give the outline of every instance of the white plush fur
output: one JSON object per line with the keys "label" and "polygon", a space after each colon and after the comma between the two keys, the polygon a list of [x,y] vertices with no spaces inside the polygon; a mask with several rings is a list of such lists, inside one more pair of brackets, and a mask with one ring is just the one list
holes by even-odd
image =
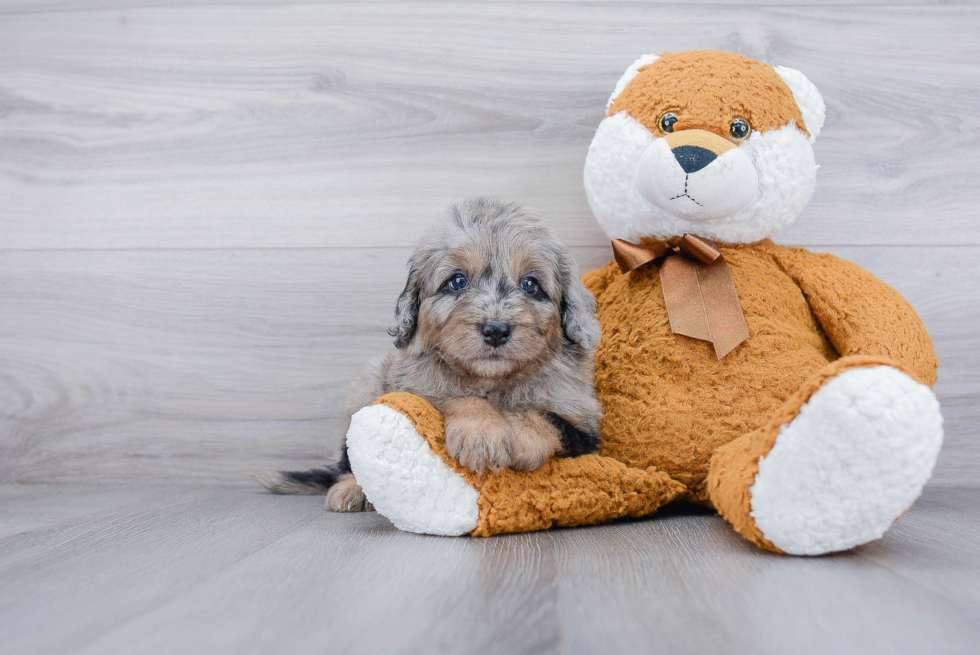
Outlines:
{"label": "white plush fur", "polygon": [[752,515],[763,535],[781,550],[795,555],[816,555],[845,550],[881,537],[896,519],[912,505],[932,472],[944,436],[939,404],[931,390],[892,367],[850,369],[832,380],[815,394],[792,422],[783,427],[771,452],[761,460],[754,485],[750,488]]}
{"label": "white plush fur", "polygon": [[686,221],[699,223],[720,219],[734,214],[753,200],[758,190],[758,176],[754,166],[741,148],[735,148],[723,153],[703,169],[690,174],[685,173],[665,139],[657,138],[648,147],[638,164],[635,184],[641,196],[658,207]]}
{"label": "white plush fur", "polygon": [[[636,185],[641,159],[656,139],[646,127],[624,112],[617,112],[600,123],[587,155],[584,174],[585,187],[590,206],[600,225],[609,237],[635,241],[642,237],[668,238],[690,233],[724,242],[752,243],[774,235],[792,223],[804,209],[815,188],[817,167],[807,136],[792,123],[776,130],[754,133],[737,148],[755,167],[759,185],[750,203],[732,214],[718,217],[686,218],[653,204],[642,195]],[[707,173],[710,166],[697,173]]]}
{"label": "white plush fur", "polygon": [[809,140],[812,144],[822,130],[826,116],[826,108],[824,100],[815,85],[799,70],[777,65],[774,69],[792,91],[796,103],[800,109],[806,127],[811,135]]}
{"label": "white plush fur", "polygon": [[607,111],[618,96],[624,91],[626,87],[639,73],[640,69],[657,61],[661,57],[657,54],[648,54],[640,57],[628,68],[618,81],[606,104]]}
{"label": "white plush fur", "polygon": [[373,405],[360,410],[353,416],[347,436],[348,454],[353,472],[368,499],[378,511],[401,530],[419,533],[452,536],[468,534],[476,528],[479,515],[478,492],[467,484],[463,476],[449,468],[441,458],[432,452],[427,443],[404,414],[384,405]]}

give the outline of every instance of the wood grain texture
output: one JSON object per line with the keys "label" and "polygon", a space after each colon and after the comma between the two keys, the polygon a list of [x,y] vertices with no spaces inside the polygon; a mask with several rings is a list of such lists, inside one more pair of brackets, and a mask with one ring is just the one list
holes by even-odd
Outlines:
{"label": "wood grain texture", "polygon": [[580,180],[584,155],[610,89],[624,67],[642,52],[716,46],[803,69],[829,101],[828,123],[816,147],[821,169],[818,191],[804,217],[779,240],[834,251],[873,270],[921,309],[944,361],[938,390],[947,419],[947,440],[933,484],[980,486],[980,344],[977,337],[980,173],[980,9],[974,5],[772,5],[552,2],[195,2],[152,0],[0,0],[0,465],[0,481],[244,482],[247,469],[311,466],[336,448],[342,430],[341,397],[354,370],[388,346],[387,328],[410,244],[446,204],[468,194],[489,193],[529,202],[546,216],[588,269],[609,258],[604,238],[590,215]]}
{"label": "wood grain texture", "polygon": [[712,46],[803,69],[826,95],[830,117],[816,148],[821,171],[817,194],[803,219],[786,234],[787,241],[803,244],[980,244],[980,44],[980,12],[972,5],[828,6],[744,6],[637,3],[363,3],[140,6],[122,3],[49,3],[44,11],[9,13],[0,24],[0,230],[6,249],[365,246],[362,227],[369,226],[371,244],[397,246],[413,241],[429,216],[465,194],[492,193],[529,202],[552,220],[570,245],[600,245],[605,239],[590,216],[581,182],[583,158],[609,92],[624,68],[641,53]]}
{"label": "wood grain texture", "polygon": [[[399,532],[378,514],[340,515],[324,512],[320,498],[273,496],[235,488],[29,486],[0,487],[3,511],[23,517],[39,512],[37,523],[22,522],[16,535],[0,538],[0,639],[6,653],[266,653],[277,652],[541,654],[615,652],[701,653],[973,653],[980,637],[977,582],[980,577],[980,493],[976,490],[932,490],[882,540],[842,555],[793,559],[762,552],[741,539],[717,516],[675,510],[646,521],[482,539],[428,537]],[[79,515],[72,521],[61,506],[68,501]]]}
{"label": "wood grain texture", "polygon": [[[128,482],[115,485],[0,485],[0,651],[15,653],[596,653],[975,653],[980,639],[980,491],[980,474],[980,222],[980,9],[975,4],[794,2],[720,3],[590,2],[272,2],[268,0],[0,0],[0,481]],[[433,216],[461,196],[488,193],[531,203],[572,246],[585,271],[611,255],[585,201],[581,178],[585,152],[614,81],[640,53],[706,47],[730,50],[804,70],[828,99],[828,122],[815,150],[822,167],[816,195],[802,219],[779,239],[850,258],[888,281],[917,306],[937,344],[947,440],[929,490],[883,540],[843,555],[809,559],[772,556],[742,541],[718,516],[667,511],[650,520],[479,540],[424,537],[399,532],[376,513],[339,515],[323,512],[321,497],[274,497],[243,486],[247,469],[313,466],[337,446],[342,428],[341,400],[348,378],[372,355],[382,352],[410,245]]]}
{"label": "wood grain texture", "polygon": [[[259,250],[6,252],[0,259],[0,317],[0,480],[26,482],[75,481],[244,482],[246,470],[314,466],[337,447],[343,430],[342,400],[349,379],[367,360],[391,347],[385,330],[392,320],[394,301],[404,283],[408,247],[352,250]],[[980,477],[980,451],[977,447],[980,344],[980,312],[975,291],[980,281],[980,247],[835,247],[830,250],[871,270],[904,294],[918,309],[935,339],[942,364],[937,389],[946,419],[946,443],[932,484],[976,486]],[[611,258],[608,248],[575,248],[582,269],[596,267]]]}
{"label": "wood grain texture", "polygon": [[[0,14],[34,13],[76,11],[137,9],[152,7],[164,7],[173,8],[196,5],[195,0],[1,0],[0,5]],[[867,5],[891,5],[976,4],[979,0],[862,0],[858,3],[851,0],[753,0],[752,5],[799,6],[848,6],[856,4]],[[220,7],[235,6],[270,6],[270,0],[209,0],[208,5]],[[292,0],[280,4],[320,6],[349,4],[351,0]],[[690,0],[687,4],[718,5],[744,4],[739,0]],[[578,3],[589,4],[595,0],[535,0],[536,4],[552,4],[563,5]],[[393,0],[358,0],[359,4],[371,3],[392,5]],[[674,4],[669,0],[650,0],[651,4]],[[429,4],[450,3],[457,0],[430,0]],[[504,4],[514,4],[514,0],[502,0]],[[487,0],[496,3],[500,0]]]}

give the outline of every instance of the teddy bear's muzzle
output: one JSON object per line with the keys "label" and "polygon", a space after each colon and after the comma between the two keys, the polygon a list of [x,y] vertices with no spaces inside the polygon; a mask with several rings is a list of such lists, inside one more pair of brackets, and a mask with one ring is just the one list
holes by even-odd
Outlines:
{"label": "teddy bear's muzzle", "polygon": [[751,202],[758,192],[758,176],[751,159],[732,142],[705,130],[692,129],[679,131],[654,140],[641,157],[637,170],[635,184],[638,191],[646,200],[678,217],[692,221],[711,221],[729,217]]}

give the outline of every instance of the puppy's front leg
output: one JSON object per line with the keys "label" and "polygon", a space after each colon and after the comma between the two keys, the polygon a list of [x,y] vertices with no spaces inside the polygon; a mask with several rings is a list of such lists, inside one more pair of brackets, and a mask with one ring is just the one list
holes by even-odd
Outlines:
{"label": "puppy's front leg", "polygon": [[445,421],[446,444],[449,454],[464,466],[481,474],[487,470],[498,471],[511,465],[513,460],[510,448],[512,437],[510,424],[491,403],[475,396],[446,400],[440,405]]}
{"label": "puppy's front leg", "polygon": [[562,450],[562,445],[559,432],[544,414],[531,410],[507,413],[506,418],[510,424],[513,437],[511,444],[512,462],[511,467],[516,470],[529,471],[538,469],[551,457]]}

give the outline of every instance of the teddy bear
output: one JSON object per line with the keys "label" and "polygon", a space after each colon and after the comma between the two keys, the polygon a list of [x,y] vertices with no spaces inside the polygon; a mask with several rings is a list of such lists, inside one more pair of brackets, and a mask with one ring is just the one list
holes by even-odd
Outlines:
{"label": "teddy bear", "polygon": [[456,463],[447,453],[441,415],[421,397],[392,393],[354,415],[347,438],[350,463],[369,501],[400,529],[428,534],[486,536],[647,516],[673,501],[696,502],[715,509],[738,533],[761,548],[778,553],[812,555],[843,551],[878,538],[910,507],[931,475],[943,438],[941,409],[933,391],[939,366],[930,337],[915,310],[899,293],[864,269],[834,256],[776,244],[770,238],[799,217],[814,191],[817,169],[812,146],[825,123],[825,103],[815,86],[799,70],[765,64],[737,54],[706,50],[641,56],[616,83],[585,160],[584,183],[592,213],[612,243],[614,260],[582,278],[597,299],[602,335],[596,354],[596,390],[603,409],[600,453],[552,460],[536,471],[475,473]]}

